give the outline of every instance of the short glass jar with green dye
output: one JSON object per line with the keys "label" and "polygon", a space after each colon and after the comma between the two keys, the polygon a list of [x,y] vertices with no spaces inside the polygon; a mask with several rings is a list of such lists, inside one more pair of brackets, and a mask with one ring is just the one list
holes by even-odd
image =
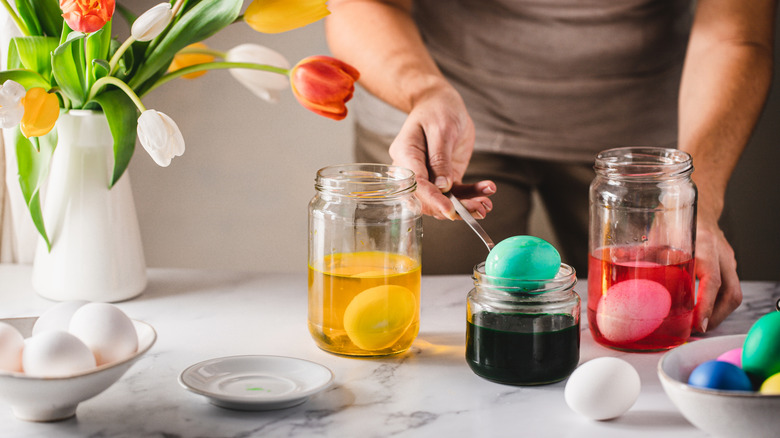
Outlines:
{"label": "short glass jar with green dye", "polygon": [[467,320],[466,359],[468,364],[477,375],[498,383],[514,385],[538,385],[558,382],[569,376],[579,363],[580,341],[580,299],[574,288],[577,280],[575,269],[563,263],[554,279],[546,280],[521,280],[492,277],[485,274],[483,262],[475,267],[473,277],[475,286],[467,296]]}

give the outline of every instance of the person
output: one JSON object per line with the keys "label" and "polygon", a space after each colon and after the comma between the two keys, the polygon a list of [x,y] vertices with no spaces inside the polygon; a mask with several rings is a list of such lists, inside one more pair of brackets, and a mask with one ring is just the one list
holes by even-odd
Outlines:
{"label": "person", "polygon": [[[644,145],[676,147],[693,155],[693,179],[699,189],[695,270],[699,283],[693,329],[702,332],[715,327],[742,302],[734,252],[719,225],[727,183],[761,113],[771,82],[776,0],[699,0],[695,2],[654,0],[592,0],[587,2],[510,0],[332,0],[325,30],[332,53],[360,70],[362,93],[356,96],[356,158],[361,161],[391,161],[417,173],[417,190],[425,214],[440,221],[425,218],[423,270],[428,273],[467,271],[486,254],[479,241],[459,237],[463,224],[440,219],[458,219],[446,192],[455,194],[496,240],[526,232],[532,190],[537,189],[551,216],[564,258],[580,272],[587,272],[588,186],[593,177],[592,164],[597,152],[614,147]],[[477,246],[462,246],[468,240]]]}

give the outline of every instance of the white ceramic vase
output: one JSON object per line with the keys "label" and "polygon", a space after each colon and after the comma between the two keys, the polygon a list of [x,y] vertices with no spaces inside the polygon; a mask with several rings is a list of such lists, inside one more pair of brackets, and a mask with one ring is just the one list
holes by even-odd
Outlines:
{"label": "white ceramic vase", "polygon": [[47,250],[45,243],[41,237],[37,246],[32,278],[32,284],[37,293],[46,298],[57,301],[80,300],[103,302],[115,302],[130,299],[142,293],[147,283],[146,269],[139,227],[128,172],[109,190],[113,163],[113,139],[105,116],[100,112],[73,110],[61,115],[57,122],[58,142],[52,159],[43,211],[44,222],[51,242],[51,251]]}

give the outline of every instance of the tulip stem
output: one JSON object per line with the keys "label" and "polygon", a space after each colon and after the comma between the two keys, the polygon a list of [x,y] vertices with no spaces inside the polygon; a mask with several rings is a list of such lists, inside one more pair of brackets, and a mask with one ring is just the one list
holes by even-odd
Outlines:
{"label": "tulip stem", "polygon": [[178,0],[174,5],[172,8],[172,16],[176,16],[181,8],[184,1],[185,0]]}
{"label": "tulip stem", "polygon": [[179,51],[177,54],[201,54],[213,56],[213,57],[225,59],[227,55],[225,52],[216,50],[215,49],[187,46]]}
{"label": "tulip stem", "polygon": [[0,0],[6,10],[17,26],[24,36],[30,36],[30,32],[28,28],[15,11],[10,5],[7,0]]}
{"label": "tulip stem", "polygon": [[139,97],[124,81],[112,76],[107,76],[97,80],[90,90],[87,102],[93,99],[101,90],[104,86],[113,85],[122,90],[134,103],[140,112],[146,111],[146,108]]}
{"label": "tulip stem", "polygon": [[151,87],[142,94],[142,97],[151,91],[164,84],[172,80],[187,74],[202,71],[222,69],[227,69],[240,68],[257,70],[281,74],[288,77],[290,70],[283,68],[268,65],[251,63],[231,62],[210,62],[190,66],[168,73],[159,78]]}
{"label": "tulip stem", "polygon": [[115,69],[119,61],[128,48],[137,40],[133,36],[129,36],[124,42],[117,50],[110,60],[109,65],[109,74],[114,74]]}

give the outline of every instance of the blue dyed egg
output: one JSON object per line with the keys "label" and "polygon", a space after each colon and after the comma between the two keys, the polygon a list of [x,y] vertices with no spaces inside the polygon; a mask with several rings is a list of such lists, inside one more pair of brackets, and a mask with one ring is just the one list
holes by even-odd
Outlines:
{"label": "blue dyed egg", "polygon": [[747,375],[742,369],[731,363],[715,360],[711,360],[701,364],[694,369],[689,378],[688,384],[696,387],[719,390],[748,391],[752,391],[753,389],[751,382]]}
{"label": "blue dyed egg", "polygon": [[743,346],[742,357],[742,366],[745,371],[761,380],[780,372],[780,312],[771,312],[757,320],[748,332]]}
{"label": "blue dyed egg", "polygon": [[485,263],[485,272],[488,276],[521,280],[542,280],[553,279],[559,271],[561,263],[561,258],[554,246],[542,239],[534,236],[520,235],[505,239],[498,243],[490,252]]}

